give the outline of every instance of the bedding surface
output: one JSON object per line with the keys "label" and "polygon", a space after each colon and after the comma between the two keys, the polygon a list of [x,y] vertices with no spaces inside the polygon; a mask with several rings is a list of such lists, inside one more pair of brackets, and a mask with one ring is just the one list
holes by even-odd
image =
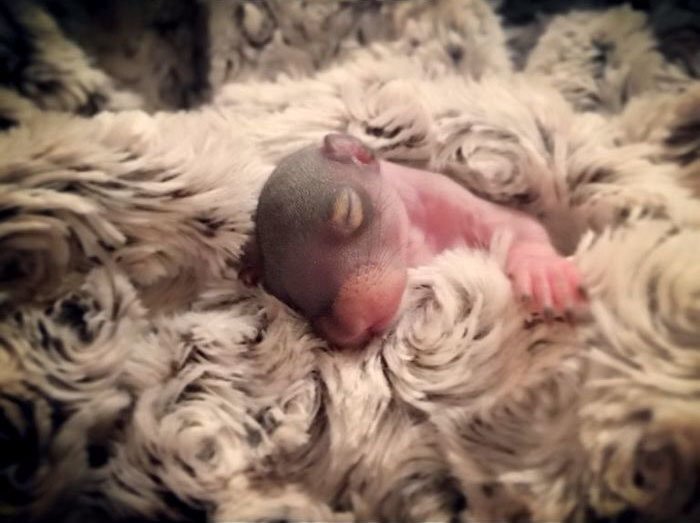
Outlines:
{"label": "bedding surface", "polygon": [[[0,2],[0,266],[0,518],[4,521],[336,521],[611,522],[700,520],[700,91],[700,11],[688,2],[523,2],[471,0],[403,1],[204,0],[101,2]],[[573,322],[529,316],[512,294],[503,268],[507,241],[495,241],[488,251],[454,250],[413,271],[394,329],[357,352],[330,349],[299,316],[259,288],[246,287],[237,277],[259,190],[279,159],[331,131],[350,132],[377,150],[380,157],[444,173],[484,198],[525,211],[543,222],[557,247],[580,266],[591,307]]]}

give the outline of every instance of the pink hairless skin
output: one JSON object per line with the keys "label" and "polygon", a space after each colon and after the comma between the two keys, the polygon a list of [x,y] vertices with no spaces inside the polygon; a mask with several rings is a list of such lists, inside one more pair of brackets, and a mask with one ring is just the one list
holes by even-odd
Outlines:
{"label": "pink hairless skin", "polygon": [[292,154],[282,160],[262,190],[256,213],[256,235],[247,254],[247,277],[260,278],[268,291],[307,317],[319,334],[336,346],[358,346],[386,330],[395,318],[406,286],[407,268],[429,263],[438,253],[458,246],[487,247],[496,232],[509,232],[513,239],[508,254],[506,268],[515,292],[534,311],[563,314],[584,303],[577,268],[555,251],[544,228],[529,215],[480,199],[446,176],[376,159],[372,151],[359,140],[344,134],[328,134],[320,146],[309,147]]}

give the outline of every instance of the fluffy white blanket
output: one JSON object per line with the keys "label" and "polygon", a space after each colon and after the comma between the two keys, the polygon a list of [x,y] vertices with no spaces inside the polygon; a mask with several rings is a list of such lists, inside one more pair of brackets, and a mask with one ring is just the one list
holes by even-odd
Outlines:
{"label": "fluffy white blanket", "polygon": [[[700,90],[688,71],[659,54],[644,15],[627,8],[570,13],[550,19],[521,72],[512,70],[504,32],[490,5],[476,0],[385,3],[371,11],[330,3],[204,3],[211,38],[209,84],[215,93],[211,102],[185,112],[147,113],[148,96],[96,68],[45,12],[34,8],[7,8],[35,45],[34,68],[0,94],[0,118],[9,128],[0,138],[0,408],[2,512],[19,521],[147,518],[232,520],[580,521],[619,516],[692,522],[700,516],[700,208],[688,181],[697,171]],[[456,250],[411,273],[397,328],[359,352],[330,351],[302,319],[260,289],[245,288],[236,277],[241,248],[250,233],[257,194],[278,158],[335,130],[353,133],[386,157],[446,173],[485,198],[519,208],[543,220],[560,250],[574,257],[583,274],[592,307],[573,324],[527,317],[514,298],[502,269],[503,245],[486,252]],[[72,116],[97,99],[100,113],[91,117]],[[233,33],[221,26],[226,8],[237,14]],[[351,40],[341,14],[366,32]],[[288,20],[308,22],[302,45],[292,41],[299,27]],[[270,67],[290,73],[267,81]]]}

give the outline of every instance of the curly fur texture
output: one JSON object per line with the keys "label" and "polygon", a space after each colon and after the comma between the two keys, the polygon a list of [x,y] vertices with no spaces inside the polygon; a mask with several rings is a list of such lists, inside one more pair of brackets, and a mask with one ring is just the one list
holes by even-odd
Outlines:
{"label": "curly fur texture", "polygon": [[[479,1],[444,0],[431,10],[422,2],[311,5],[302,11],[302,2],[205,2],[211,28],[225,23],[224,12],[233,11],[235,25],[214,32],[210,74],[214,102],[188,112],[110,111],[86,119],[74,105],[47,107],[12,85],[0,102],[0,113],[13,122],[0,137],[0,408],[0,512],[11,521],[161,520],[216,521],[600,521],[605,519],[695,521],[699,514],[700,454],[699,204],[688,182],[697,163],[697,84],[662,59],[640,14],[627,9],[566,14],[548,23],[523,72],[511,71],[503,32],[491,7]],[[280,157],[334,130],[350,132],[374,146],[382,157],[443,171],[482,196],[540,217],[560,249],[574,256],[584,276],[592,307],[575,325],[528,317],[513,298],[503,267],[505,245],[495,242],[488,253],[456,249],[411,272],[399,320],[392,332],[358,352],[332,352],[297,315],[260,289],[246,288],[236,277],[242,246],[250,234],[257,193]],[[600,62],[584,43],[601,39],[615,45],[615,71],[600,75]],[[270,67],[290,66],[270,81]],[[66,73],[60,80],[71,87],[77,76]]]}
{"label": "curly fur texture", "polygon": [[4,42],[3,58],[5,62],[0,79],[0,83],[19,93],[27,103],[31,103],[41,110],[63,111],[91,115],[103,109],[118,110],[141,107],[141,98],[133,93],[116,89],[113,80],[101,70],[93,66],[83,50],[73,42],[67,39],[53,18],[44,10],[30,2],[1,2],[0,7],[0,33]]}

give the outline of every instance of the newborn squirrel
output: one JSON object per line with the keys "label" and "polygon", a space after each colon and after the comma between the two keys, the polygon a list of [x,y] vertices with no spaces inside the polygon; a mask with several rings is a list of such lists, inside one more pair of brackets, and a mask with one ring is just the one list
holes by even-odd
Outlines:
{"label": "newborn squirrel", "polygon": [[481,199],[444,175],[378,160],[371,149],[354,137],[344,134],[327,134],[321,145],[310,146],[287,156],[278,165],[262,189],[255,216],[255,237],[246,248],[243,277],[251,284],[261,279],[266,290],[305,316],[319,334],[337,346],[356,346],[385,331],[396,316],[406,285],[408,268],[426,264],[444,250],[460,246],[486,248],[496,232],[508,232],[514,237],[507,256],[506,269],[515,293],[535,311],[546,315],[569,312],[584,301],[578,269],[555,250],[544,227],[528,215]]}

